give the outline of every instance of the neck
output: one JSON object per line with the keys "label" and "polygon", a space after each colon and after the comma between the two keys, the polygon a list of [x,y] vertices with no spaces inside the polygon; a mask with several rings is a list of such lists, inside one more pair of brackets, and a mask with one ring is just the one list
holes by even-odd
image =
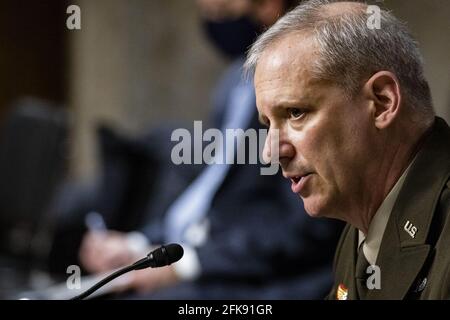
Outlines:
{"label": "neck", "polygon": [[[367,179],[368,185],[361,190],[367,190],[363,196],[362,206],[359,206],[358,211],[353,214],[353,221],[348,221],[355,227],[367,235],[371,222],[384,200],[413,160],[422,143],[426,135],[427,130],[415,131],[410,128],[407,129],[403,128],[402,134],[397,136],[401,138],[396,140],[386,138],[380,149],[378,165],[373,168],[371,174],[367,175],[372,179]],[[403,141],[413,141],[406,146]]]}

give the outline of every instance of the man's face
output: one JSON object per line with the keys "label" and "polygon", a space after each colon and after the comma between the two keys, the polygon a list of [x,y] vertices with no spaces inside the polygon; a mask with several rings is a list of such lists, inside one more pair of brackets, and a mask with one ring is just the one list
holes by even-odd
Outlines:
{"label": "man's face", "polygon": [[[292,190],[302,197],[307,212],[312,216],[325,216],[345,219],[346,214],[350,214],[359,209],[364,210],[370,188],[370,177],[376,175],[376,170],[367,164],[374,156],[376,129],[373,123],[370,102],[361,96],[348,101],[341,88],[328,82],[315,80],[311,76],[311,67],[318,56],[312,39],[301,35],[290,35],[265,50],[259,61],[255,73],[255,85],[258,111],[262,122],[269,126],[269,139],[275,130],[279,130],[279,157],[284,176],[292,181]],[[266,143],[265,154],[270,154],[270,143]]]}

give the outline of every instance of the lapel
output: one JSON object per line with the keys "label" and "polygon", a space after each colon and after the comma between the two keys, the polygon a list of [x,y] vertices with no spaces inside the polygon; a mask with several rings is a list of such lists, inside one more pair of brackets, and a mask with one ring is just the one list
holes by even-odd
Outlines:
{"label": "lapel", "polygon": [[358,233],[357,229],[352,226],[347,225],[347,233],[344,238],[342,245],[339,251],[339,258],[337,262],[336,269],[336,281],[334,290],[332,298],[336,300],[338,288],[341,284],[346,287],[348,293],[347,300],[357,300],[355,277],[356,251],[358,239]]}
{"label": "lapel", "polygon": [[406,295],[416,279],[430,251],[430,246],[426,243],[431,222],[442,191],[450,176],[450,129],[442,119],[436,118],[435,124],[419,151],[401,190],[398,197],[387,225],[380,248],[377,264],[380,268],[381,274],[381,290],[369,290],[367,299],[403,299]]}

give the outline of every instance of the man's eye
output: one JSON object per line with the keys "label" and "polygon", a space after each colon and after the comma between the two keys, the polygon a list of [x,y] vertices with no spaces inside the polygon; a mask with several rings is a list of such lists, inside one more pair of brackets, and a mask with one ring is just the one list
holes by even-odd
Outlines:
{"label": "man's eye", "polygon": [[295,120],[300,118],[304,115],[304,111],[298,108],[289,108],[288,111],[290,118]]}

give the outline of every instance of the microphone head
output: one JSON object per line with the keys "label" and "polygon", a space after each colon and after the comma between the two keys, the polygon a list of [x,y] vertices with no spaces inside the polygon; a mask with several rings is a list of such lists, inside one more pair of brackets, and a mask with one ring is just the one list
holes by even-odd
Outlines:
{"label": "microphone head", "polygon": [[172,263],[176,262],[181,259],[184,253],[184,251],[181,245],[177,244],[170,244],[161,247],[153,251],[151,254],[153,256],[153,260],[154,266],[152,267],[160,267],[172,264]]}
{"label": "microphone head", "polygon": [[178,261],[183,257],[184,253],[183,247],[181,245],[173,243],[166,246],[165,246],[169,260],[169,264],[174,263]]}

